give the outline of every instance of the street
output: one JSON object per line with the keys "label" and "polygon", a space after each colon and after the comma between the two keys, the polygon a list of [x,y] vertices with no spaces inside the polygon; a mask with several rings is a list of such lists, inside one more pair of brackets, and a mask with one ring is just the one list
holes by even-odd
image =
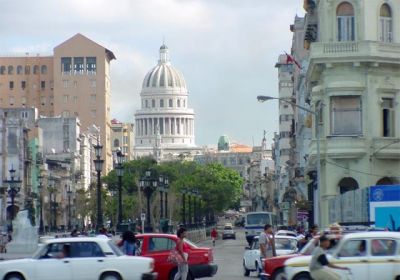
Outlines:
{"label": "street", "polygon": [[[255,272],[251,272],[250,277],[243,276],[243,268],[242,264],[243,260],[243,254],[247,245],[243,229],[236,228],[236,240],[229,239],[227,240],[222,240],[220,235],[218,239],[214,248],[214,260],[217,265],[218,263],[218,271],[216,275],[212,278],[202,278],[205,279],[231,280],[242,279],[257,279]],[[199,246],[203,246],[212,247],[212,243],[211,240],[209,240],[200,243]]]}

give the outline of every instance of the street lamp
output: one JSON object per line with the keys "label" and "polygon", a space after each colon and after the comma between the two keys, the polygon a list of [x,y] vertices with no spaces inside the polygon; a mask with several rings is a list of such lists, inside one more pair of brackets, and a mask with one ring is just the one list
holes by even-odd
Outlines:
{"label": "street lamp", "polygon": [[118,180],[118,213],[117,230],[121,229],[122,219],[123,219],[122,200],[122,178],[124,173],[123,164],[125,156],[122,152],[120,148],[119,148],[117,152],[117,166],[116,168]]}
{"label": "street lamp", "polygon": [[72,193],[71,186],[68,186],[67,192],[68,202],[68,230],[71,230],[72,227],[71,222],[71,199]]}
{"label": "street lamp", "polygon": [[[283,98],[280,98],[260,95],[256,97],[259,102],[264,102],[270,100],[275,99],[289,104],[307,112],[315,116],[316,135],[317,157],[317,175],[316,173],[317,181],[317,187],[314,191],[315,195],[314,196],[313,210],[314,214],[314,223],[316,222],[320,225],[319,214],[319,209],[320,199],[319,195],[321,184],[321,169],[320,146],[320,129],[319,125],[320,115],[320,108],[316,108],[316,111],[314,111]],[[317,106],[322,106],[321,101]]]}
{"label": "street lamp", "polygon": [[146,196],[147,200],[147,211],[146,228],[146,232],[150,232],[152,231],[150,209],[150,200],[153,193],[156,190],[157,186],[157,180],[153,180],[151,176],[151,172],[152,171],[148,170],[145,172],[145,176],[141,178],[140,183],[140,187]]}
{"label": "street lamp", "polygon": [[38,184],[39,198],[39,205],[40,209],[38,210],[40,211],[39,216],[39,232],[40,234],[44,234],[44,230],[43,215],[43,199],[42,195],[43,185],[43,176],[39,175],[38,178],[39,186]]}
{"label": "street lamp", "polygon": [[10,176],[10,180],[4,180],[4,182],[9,184],[9,187],[7,191],[11,199],[11,221],[10,228],[11,232],[13,230],[12,223],[12,222],[15,217],[15,198],[18,193],[19,193],[21,188],[20,188],[19,184],[23,183],[22,182],[21,180],[15,180],[15,174],[16,170],[12,166],[10,170],[9,169]]}
{"label": "street lamp", "polygon": [[168,193],[169,185],[169,181],[168,177],[164,176],[164,185],[165,199],[164,204],[165,202],[165,206],[164,210],[165,214],[165,218],[168,218]]}
{"label": "street lamp", "polygon": [[102,150],[103,146],[99,144],[99,139],[97,139],[97,144],[92,147],[94,147],[96,159],[94,159],[95,169],[97,173],[97,217],[96,228],[98,232],[101,229],[103,225],[103,221],[101,203],[102,196],[101,193],[101,173],[103,166],[104,160],[101,159]]}
{"label": "street lamp", "polygon": [[181,190],[182,196],[182,222],[185,227],[186,227],[186,194],[188,190],[186,188],[182,188]]}
{"label": "street lamp", "polygon": [[163,209],[164,205],[163,200],[164,184],[164,176],[162,175],[160,175],[159,178],[158,188],[160,196],[160,221],[163,217],[164,219],[164,213]]}

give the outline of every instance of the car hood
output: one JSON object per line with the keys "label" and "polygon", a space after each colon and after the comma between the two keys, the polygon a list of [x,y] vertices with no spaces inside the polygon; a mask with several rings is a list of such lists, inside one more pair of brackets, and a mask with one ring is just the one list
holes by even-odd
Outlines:
{"label": "car hood", "polygon": [[290,254],[288,255],[282,255],[267,259],[266,260],[267,262],[272,261],[270,262],[275,261],[284,261],[288,259],[296,257],[301,256],[301,254]]}
{"label": "car hood", "polygon": [[302,266],[308,266],[310,263],[312,257],[310,256],[301,256],[297,257],[291,258],[284,262],[285,266],[295,266],[293,267]]}
{"label": "car hood", "polygon": [[293,254],[295,250],[276,250],[277,255],[280,256]]}
{"label": "car hood", "polygon": [[20,258],[22,259],[6,260],[0,262],[0,267],[4,267],[5,266],[7,267],[11,265],[25,264],[28,263],[35,261],[35,259],[31,258]]}

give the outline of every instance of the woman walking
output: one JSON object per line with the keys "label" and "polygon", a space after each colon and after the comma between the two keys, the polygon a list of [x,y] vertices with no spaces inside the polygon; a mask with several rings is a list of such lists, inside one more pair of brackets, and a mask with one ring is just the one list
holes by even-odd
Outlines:
{"label": "woman walking", "polygon": [[122,236],[122,240],[120,244],[120,247],[124,254],[131,256],[133,256],[135,255],[136,247],[136,241],[134,233],[131,231],[125,231]]}
{"label": "woman walking", "polygon": [[186,236],[187,230],[182,227],[178,229],[177,234],[178,240],[177,244],[176,249],[181,256],[183,261],[182,262],[178,264],[178,271],[174,278],[174,280],[187,280],[188,268],[188,261],[187,263],[188,258],[189,246],[185,244],[184,239]]}

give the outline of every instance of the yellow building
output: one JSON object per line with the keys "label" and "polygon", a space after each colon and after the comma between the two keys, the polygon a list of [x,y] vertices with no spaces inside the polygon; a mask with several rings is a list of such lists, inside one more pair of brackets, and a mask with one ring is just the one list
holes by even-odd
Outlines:
{"label": "yellow building", "polygon": [[77,34],[66,41],[55,47],[53,56],[30,55],[9,57],[0,57],[0,108],[37,107],[41,116],[51,116],[78,117],[82,125],[82,133],[94,125],[100,129],[100,137],[103,147],[104,171],[108,172],[112,167],[112,155],[110,139],[110,61],[116,58],[111,51],[80,34]]}

